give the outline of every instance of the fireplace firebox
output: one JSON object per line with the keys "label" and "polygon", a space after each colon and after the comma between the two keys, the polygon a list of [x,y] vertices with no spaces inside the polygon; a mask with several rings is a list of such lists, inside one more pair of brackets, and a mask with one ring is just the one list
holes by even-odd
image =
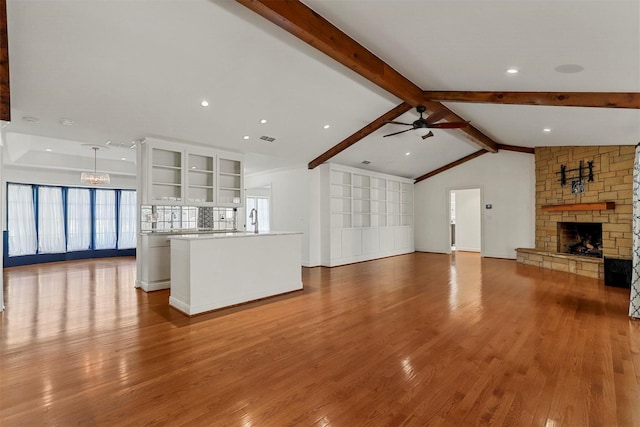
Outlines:
{"label": "fireplace firebox", "polygon": [[558,222],[558,252],[600,258],[603,256],[602,247],[602,223],[596,223],[562,222]]}

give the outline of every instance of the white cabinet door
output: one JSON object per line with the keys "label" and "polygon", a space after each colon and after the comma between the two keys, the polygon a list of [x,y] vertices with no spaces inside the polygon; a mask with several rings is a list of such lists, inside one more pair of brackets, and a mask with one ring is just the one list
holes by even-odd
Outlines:
{"label": "white cabinet door", "polygon": [[342,230],[331,230],[330,235],[330,259],[337,259],[342,257]]}
{"label": "white cabinet door", "polygon": [[384,252],[388,252],[394,250],[395,246],[394,245],[394,235],[392,227],[383,227],[379,229],[380,240],[379,245],[380,243],[380,250]]}
{"label": "white cabinet door", "polygon": [[380,249],[379,234],[377,228],[367,228],[362,230],[362,245],[363,253],[366,254],[377,253]]}
{"label": "white cabinet door", "polygon": [[394,237],[394,249],[399,250],[408,248],[410,245],[409,233],[410,227],[395,227],[393,231]]}
{"label": "white cabinet door", "polygon": [[362,230],[358,229],[343,229],[342,232],[342,253],[343,257],[349,257],[358,256],[362,254]]}

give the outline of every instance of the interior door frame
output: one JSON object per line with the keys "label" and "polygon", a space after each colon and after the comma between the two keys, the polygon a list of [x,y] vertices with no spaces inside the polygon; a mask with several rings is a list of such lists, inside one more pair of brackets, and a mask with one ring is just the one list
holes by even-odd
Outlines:
{"label": "interior door frame", "polygon": [[485,218],[483,214],[484,200],[484,190],[483,185],[474,185],[472,186],[459,186],[447,187],[445,196],[446,200],[445,207],[446,205],[446,227],[447,231],[446,235],[447,241],[447,249],[446,253],[451,254],[451,210],[451,192],[461,190],[471,190],[476,189],[480,191],[480,207],[479,205],[480,213],[480,256],[483,257],[485,250]]}

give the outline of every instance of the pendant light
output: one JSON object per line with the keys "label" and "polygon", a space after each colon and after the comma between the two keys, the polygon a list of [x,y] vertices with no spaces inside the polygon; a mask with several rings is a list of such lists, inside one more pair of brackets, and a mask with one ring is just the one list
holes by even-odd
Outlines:
{"label": "pendant light", "polygon": [[91,147],[94,151],[94,172],[81,172],[81,183],[95,185],[106,184],[110,184],[110,177],[108,173],[103,172],[97,173],[97,151],[101,148],[96,146]]}

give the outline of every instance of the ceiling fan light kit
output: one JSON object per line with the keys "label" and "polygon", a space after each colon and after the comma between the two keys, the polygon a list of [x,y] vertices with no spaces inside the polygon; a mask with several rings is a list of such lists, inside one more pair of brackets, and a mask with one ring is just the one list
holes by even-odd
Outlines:
{"label": "ceiling fan light kit", "polygon": [[[423,114],[426,110],[426,106],[418,105],[415,110],[420,114],[420,118],[411,123],[406,123],[394,121],[387,121],[386,124],[397,124],[407,126],[411,126],[411,128],[385,135],[383,137],[391,136],[417,129],[428,129],[432,128],[441,129],[457,129],[465,127],[470,123],[467,121],[447,122],[435,123],[443,119],[451,113],[446,109],[441,109],[434,112],[424,119]],[[430,130],[429,133],[421,137],[423,140],[434,135]]]}

